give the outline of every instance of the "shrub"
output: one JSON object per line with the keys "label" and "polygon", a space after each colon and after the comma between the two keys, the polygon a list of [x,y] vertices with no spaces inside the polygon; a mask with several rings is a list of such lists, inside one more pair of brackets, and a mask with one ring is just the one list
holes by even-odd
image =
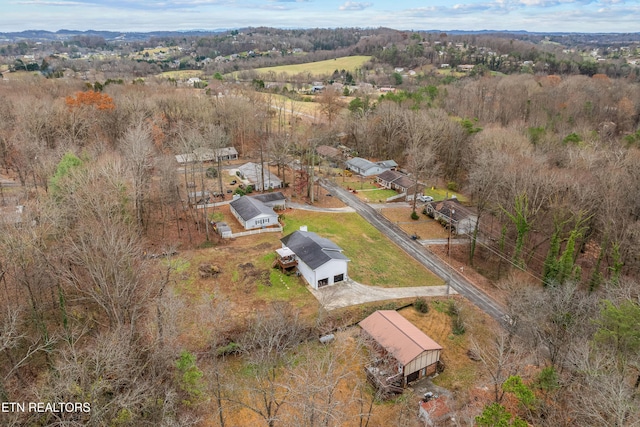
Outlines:
{"label": "shrub", "polygon": [[447,183],[447,189],[450,191],[458,191],[458,185],[455,181],[451,181]]}
{"label": "shrub", "polygon": [[411,215],[411,219],[414,220],[418,220],[419,218],[419,216],[415,210],[413,211],[412,211]]}
{"label": "shrub", "polygon": [[447,309],[447,313],[452,319],[452,333],[455,335],[463,335],[466,330],[462,314],[459,309],[456,303],[452,300],[450,300]]}
{"label": "shrub", "polygon": [[414,303],[414,307],[418,312],[423,313],[428,313],[429,309],[428,303],[425,298],[420,297],[416,299]]}
{"label": "shrub", "polygon": [[209,167],[206,171],[206,176],[209,178],[217,178],[218,176],[218,170],[214,167]]}
{"label": "shrub", "polygon": [[575,132],[568,135],[563,139],[563,143],[566,144],[571,143],[576,145],[580,143],[582,140],[580,136],[576,133]]}
{"label": "shrub", "polygon": [[196,357],[191,353],[185,350],[183,350],[175,364],[176,367],[179,372],[179,381],[181,389],[191,396],[194,397],[199,397],[202,393],[203,389],[203,385],[202,381],[203,373],[196,365]]}
{"label": "shrub", "polygon": [[216,352],[217,356],[223,356],[235,354],[239,354],[241,350],[240,346],[236,343],[232,341],[228,344],[224,346],[217,348]]}

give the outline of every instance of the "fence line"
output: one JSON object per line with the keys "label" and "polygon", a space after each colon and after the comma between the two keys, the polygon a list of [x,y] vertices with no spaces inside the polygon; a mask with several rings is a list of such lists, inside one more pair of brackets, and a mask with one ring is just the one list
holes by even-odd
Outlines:
{"label": "fence line", "polygon": [[280,226],[278,227],[267,228],[261,229],[251,230],[243,232],[235,233],[226,233],[220,237],[224,238],[228,238],[226,239],[258,234],[265,233],[282,232],[284,227]]}

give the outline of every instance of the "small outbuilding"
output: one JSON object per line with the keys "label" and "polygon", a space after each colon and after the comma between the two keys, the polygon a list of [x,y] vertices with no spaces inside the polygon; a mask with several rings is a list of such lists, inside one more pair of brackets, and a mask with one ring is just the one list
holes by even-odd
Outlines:
{"label": "small outbuilding", "polygon": [[249,230],[279,225],[278,215],[272,208],[267,206],[259,200],[253,197],[245,196],[241,196],[230,203],[230,211],[242,225],[245,230]]}
{"label": "small outbuilding", "polygon": [[401,379],[404,386],[420,378],[436,373],[442,347],[395,310],[378,310],[359,323],[363,331],[374,343],[374,349],[381,360],[385,360],[392,367],[387,371],[395,371]]}

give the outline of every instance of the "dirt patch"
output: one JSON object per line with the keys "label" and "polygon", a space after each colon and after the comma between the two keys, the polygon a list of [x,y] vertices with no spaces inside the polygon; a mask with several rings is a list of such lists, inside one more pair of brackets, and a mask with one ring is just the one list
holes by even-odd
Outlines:
{"label": "dirt patch", "polygon": [[[396,224],[405,231],[409,235],[417,234],[420,239],[432,239],[447,238],[449,233],[436,221],[425,215],[419,214],[419,220],[411,220],[412,207],[391,207],[381,209],[381,213],[388,219]],[[422,210],[418,208],[418,213]]]}

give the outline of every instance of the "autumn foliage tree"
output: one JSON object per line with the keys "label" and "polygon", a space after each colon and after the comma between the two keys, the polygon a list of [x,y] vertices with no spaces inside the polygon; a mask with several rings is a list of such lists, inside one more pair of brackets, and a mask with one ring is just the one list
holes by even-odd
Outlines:
{"label": "autumn foliage tree", "polygon": [[113,100],[109,95],[93,91],[87,91],[85,92],[77,92],[75,96],[66,96],[65,101],[66,105],[71,109],[87,106],[94,107],[99,110],[115,110],[115,104]]}

